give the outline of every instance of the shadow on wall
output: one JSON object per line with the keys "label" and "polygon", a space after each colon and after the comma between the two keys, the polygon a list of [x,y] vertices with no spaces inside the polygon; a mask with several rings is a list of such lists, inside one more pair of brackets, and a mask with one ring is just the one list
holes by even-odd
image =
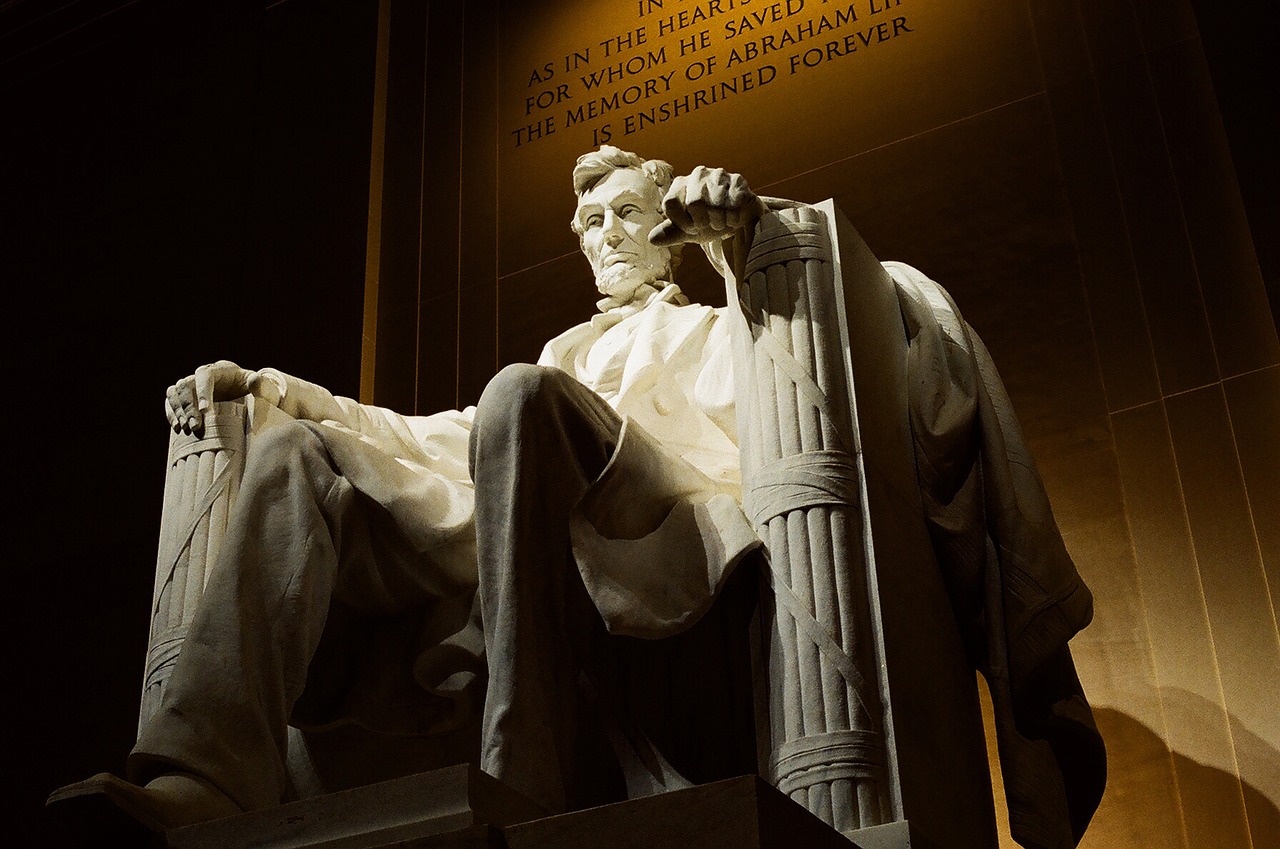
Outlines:
{"label": "shadow on wall", "polygon": [[[1094,714],[1108,749],[1108,786],[1102,803],[1080,849],[1104,849],[1108,847],[1184,846],[1188,849],[1218,849],[1249,844],[1235,842],[1232,835],[1250,834],[1254,849],[1280,846],[1280,810],[1261,788],[1280,788],[1280,751],[1230,718],[1241,775],[1197,761],[1186,754],[1170,750],[1158,733],[1130,715],[1110,708],[1096,708]],[[1166,687],[1162,691],[1166,714],[1196,715],[1211,723],[1222,721],[1221,707],[1188,691]]]}

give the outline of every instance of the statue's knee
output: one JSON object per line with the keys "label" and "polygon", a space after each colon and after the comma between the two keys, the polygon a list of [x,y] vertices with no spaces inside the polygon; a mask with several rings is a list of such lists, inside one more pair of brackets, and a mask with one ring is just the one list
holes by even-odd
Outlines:
{"label": "statue's knee", "polygon": [[477,406],[477,418],[490,419],[509,417],[518,420],[527,408],[544,403],[561,393],[566,381],[572,380],[560,369],[521,363],[506,366],[488,384]]}
{"label": "statue's knee", "polygon": [[481,441],[497,445],[506,443],[524,424],[545,414],[539,411],[552,407],[565,392],[566,384],[574,380],[560,369],[520,363],[507,366],[491,379],[478,402],[470,440],[470,459],[473,478]]}

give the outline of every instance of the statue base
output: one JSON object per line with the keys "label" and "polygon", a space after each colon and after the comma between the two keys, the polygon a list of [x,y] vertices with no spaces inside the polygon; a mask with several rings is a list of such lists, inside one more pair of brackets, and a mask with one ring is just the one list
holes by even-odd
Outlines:
{"label": "statue base", "polygon": [[540,806],[470,764],[458,765],[292,802],[277,807],[169,831],[166,837],[170,849],[375,849],[392,845],[400,849],[502,849],[500,827],[547,816]]}
{"label": "statue base", "polygon": [[286,804],[279,807],[170,831],[166,838],[171,849],[436,849],[686,849],[786,849],[798,845],[813,849],[910,849],[912,842],[906,822],[888,824],[841,835],[757,776],[750,775],[581,811],[549,817],[534,803],[473,766],[464,764]]}
{"label": "statue base", "polygon": [[817,849],[910,849],[906,823],[893,823],[842,835],[759,777],[749,775],[520,824],[502,829],[509,849],[724,849],[789,849],[796,846]]}

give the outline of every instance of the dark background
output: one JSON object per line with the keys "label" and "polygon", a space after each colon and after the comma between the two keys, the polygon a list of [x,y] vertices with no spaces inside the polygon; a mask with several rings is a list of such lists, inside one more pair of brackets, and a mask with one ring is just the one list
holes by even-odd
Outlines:
{"label": "dark background", "polygon": [[8,536],[5,677],[17,846],[59,845],[42,820],[42,800],[51,789],[101,770],[121,771],[136,724],[166,451],[162,401],[165,387],[200,364],[224,357],[255,368],[270,363],[352,396],[358,392],[377,5],[369,2],[197,3],[70,4],[57,11],[35,2],[5,9],[1,22],[0,279],[5,287],[6,487],[4,517]]}
{"label": "dark background", "polygon": [[[5,682],[16,845],[61,845],[40,813],[49,790],[103,769],[119,771],[134,734],[164,470],[163,390],[198,364],[225,356],[251,368],[270,364],[352,396],[359,394],[378,8],[373,0],[162,3],[150,0],[56,3],[28,0],[0,5],[0,281],[4,286],[6,527],[8,536]],[[1201,0],[1194,9],[1274,315],[1280,299],[1276,264],[1276,85],[1264,62],[1273,14]],[[400,408],[467,402],[497,357],[437,381],[414,381]],[[448,42],[430,51],[436,66],[427,95],[450,91]],[[446,196],[437,203],[458,236],[457,210],[466,198]],[[432,159],[440,173],[464,170],[454,155]],[[459,25],[441,12],[439,34]],[[406,368],[380,356],[380,371]],[[430,140],[437,127],[412,130]]]}

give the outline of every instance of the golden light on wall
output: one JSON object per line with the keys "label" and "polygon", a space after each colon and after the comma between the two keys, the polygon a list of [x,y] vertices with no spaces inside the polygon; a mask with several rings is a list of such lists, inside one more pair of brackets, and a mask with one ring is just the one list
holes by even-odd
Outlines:
{"label": "golden light on wall", "polygon": [[565,222],[573,205],[566,178],[576,156],[604,141],[686,168],[705,163],[741,171],[761,192],[812,201],[834,197],[882,259],[909,260],[947,286],[989,347],[1006,380],[1072,555],[1095,594],[1095,622],[1072,643],[1077,665],[1109,747],[1110,785],[1084,847],[1258,847],[1280,845],[1280,535],[1273,520],[1280,508],[1280,353],[1189,4],[1082,3],[1077,0],[849,0],[845,1],[565,0],[535,7],[509,2],[501,8],[498,51],[499,321],[504,357],[527,358],[549,333],[580,319],[556,287],[590,286]]}
{"label": "golden light on wall", "polygon": [[[563,193],[563,178],[576,156],[604,142],[667,159],[681,167],[712,161],[748,174],[755,184],[765,185],[830,162],[833,149],[849,156],[1029,95],[1041,86],[1027,13],[1010,15],[999,0],[960,5],[919,0],[781,0],[771,3],[724,0],[618,0],[590,3],[579,0],[548,8],[507,4],[500,23],[499,144],[502,190],[526,198],[503,212],[502,273],[507,273],[548,243],[549,230],[534,199]],[[559,233],[552,243],[566,250],[570,243]]]}

